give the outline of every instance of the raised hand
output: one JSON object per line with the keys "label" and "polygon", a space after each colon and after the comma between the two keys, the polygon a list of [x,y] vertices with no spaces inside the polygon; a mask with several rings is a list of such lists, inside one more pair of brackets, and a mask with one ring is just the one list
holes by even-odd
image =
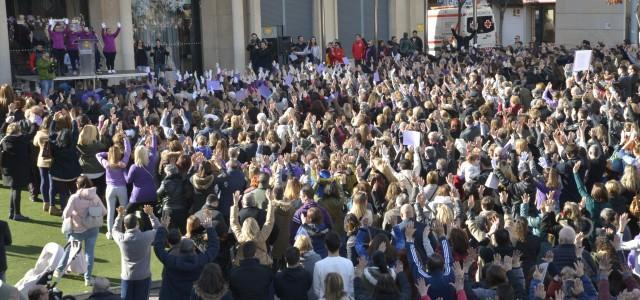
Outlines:
{"label": "raised hand", "polygon": [[414,234],[416,230],[414,225],[413,222],[409,221],[405,228],[405,237],[406,241],[413,241],[414,237]]}
{"label": "raised hand", "polygon": [[170,216],[167,214],[163,214],[163,216],[161,218],[161,223],[164,228],[168,228],[169,225],[171,220]]}
{"label": "raised hand", "polygon": [[200,220],[201,224],[202,227],[207,228],[207,229],[212,227],[213,223],[212,217],[210,212],[206,211],[208,212],[205,212],[203,218]]}
{"label": "raised hand", "polygon": [[612,271],[612,266],[610,257],[606,255],[602,255],[598,261],[599,273],[600,275],[604,275],[608,277],[609,275]]}
{"label": "raised hand", "polygon": [[234,205],[238,205],[241,199],[241,195],[240,191],[236,191],[233,195],[233,197]]}
{"label": "raised hand", "polygon": [[143,210],[143,212],[149,216],[153,216],[154,215],[153,206],[149,205],[144,205]]}
{"label": "raised hand", "polygon": [[578,173],[580,169],[581,165],[581,161],[578,160],[575,164],[573,168],[573,172],[575,173]]}
{"label": "raised hand", "polygon": [[[533,279],[540,281],[543,281],[544,277],[544,269],[542,266],[538,265],[534,267]],[[541,284],[544,288],[544,284],[541,283]],[[543,298],[544,300],[544,297]]]}
{"label": "raised hand", "polygon": [[521,259],[522,255],[521,251],[517,250],[514,250],[513,254],[512,263],[512,268],[515,269],[520,267],[521,265]]}
{"label": "raised hand", "polygon": [[116,210],[118,214],[118,216],[123,217],[125,215],[126,211],[125,207],[121,206],[118,206]]}
{"label": "raised hand", "polygon": [[574,264],[574,268],[576,272],[576,276],[578,277],[582,277],[584,274],[584,265],[582,261],[576,261]]}
{"label": "raised hand", "polygon": [[469,248],[467,251],[467,255],[464,259],[463,264],[463,269],[464,273],[467,273],[473,264],[476,262],[477,258],[477,250],[474,248]]}
{"label": "raised hand", "polygon": [[415,285],[421,297],[427,296],[430,285],[426,285],[424,278],[419,278],[417,281],[417,283]]}

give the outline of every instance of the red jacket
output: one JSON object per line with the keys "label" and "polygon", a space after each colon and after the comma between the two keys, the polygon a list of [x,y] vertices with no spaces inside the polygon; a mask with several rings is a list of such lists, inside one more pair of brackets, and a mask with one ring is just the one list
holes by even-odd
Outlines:
{"label": "red jacket", "polygon": [[330,54],[330,58],[332,65],[343,64],[344,53],[344,49],[337,47],[339,48],[333,48]]}
{"label": "red jacket", "polygon": [[352,52],[354,59],[359,60],[363,60],[365,56],[366,49],[367,47],[363,39],[358,40],[360,41],[357,40],[353,43],[352,48]]}

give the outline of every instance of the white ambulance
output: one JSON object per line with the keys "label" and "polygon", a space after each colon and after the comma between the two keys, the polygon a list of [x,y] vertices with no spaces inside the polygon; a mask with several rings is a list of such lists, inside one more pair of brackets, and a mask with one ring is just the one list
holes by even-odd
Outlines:
{"label": "white ambulance", "polygon": [[[451,42],[453,35],[451,29],[453,26],[457,26],[458,18],[458,8],[454,6],[439,6],[428,10],[428,47],[430,52],[438,50],[445,44]],[[477,38],[477,44],[479,48],[486,48],[495,47],[496,43],[496,27],[495,20],[492,8],[485,1],[481,1],[477,6],[477,19],[478,23]],[[460,31],[460,36],[468,36],[472,30],[473,14],[473,9],[471,5],[466,5],[462,8],[461,15],[462,13],[461,22],[463,25]]]}

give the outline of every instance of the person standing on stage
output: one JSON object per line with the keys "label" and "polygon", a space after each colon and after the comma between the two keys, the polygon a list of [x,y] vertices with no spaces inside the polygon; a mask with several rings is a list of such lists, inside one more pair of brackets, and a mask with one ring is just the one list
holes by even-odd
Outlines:
{"label": "person standing on stage", "polygon": [[121,25],[118,21],[117,26],[117,30],[113,33],[110,28],[107,28],[106,24],[102,22],[102,37],[104,45],[103,49],[103,53],[106,59],[107,73],[112,74],[116,73],[114,65],[115,61],[116,53],[117,55],[115,40],[119,34],[121,29]]}
{"label": "person standing on stage", "polygon": [[[47,28],[52,45],[52,54],[55,59],[58,63],[56,75],[60,76],[64,75],[64,64],[63,64],[65,53],[66,55],[65,37],[67,33],[66,29],[60,24],[55,22],[53,19],[50,19],[48,28]],[[63,22],[68,23],[67,18]]]}

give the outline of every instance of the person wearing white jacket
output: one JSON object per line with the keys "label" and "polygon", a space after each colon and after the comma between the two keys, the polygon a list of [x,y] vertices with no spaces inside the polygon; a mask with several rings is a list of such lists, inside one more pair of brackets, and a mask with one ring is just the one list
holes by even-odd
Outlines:
{"label": "person wearing white jacket", "polygon": [[[70,219],[71,226],[71,230],[68,235],[69,242],[74,241],[84,241],[84,248],[87,264],[87,269],[84,275],[85,285],[89,286],[93,284],[92,272],[94,261],[94,253],[96,241],[99,233],[100,227],[87,227],[85,220],[91,208],[96,207],[101,208],[102,218],[107,214],[107,210],[96,192],[96,188],[92,184],[90,179],[83,175],[78,177],[76,183],[78,191],[71,196],[63,212],[63,219]],[[60,278],[63,274],[69,258],[71,247],[66,247],[64,255],[57,268],[54,274],[54,278]]]}

